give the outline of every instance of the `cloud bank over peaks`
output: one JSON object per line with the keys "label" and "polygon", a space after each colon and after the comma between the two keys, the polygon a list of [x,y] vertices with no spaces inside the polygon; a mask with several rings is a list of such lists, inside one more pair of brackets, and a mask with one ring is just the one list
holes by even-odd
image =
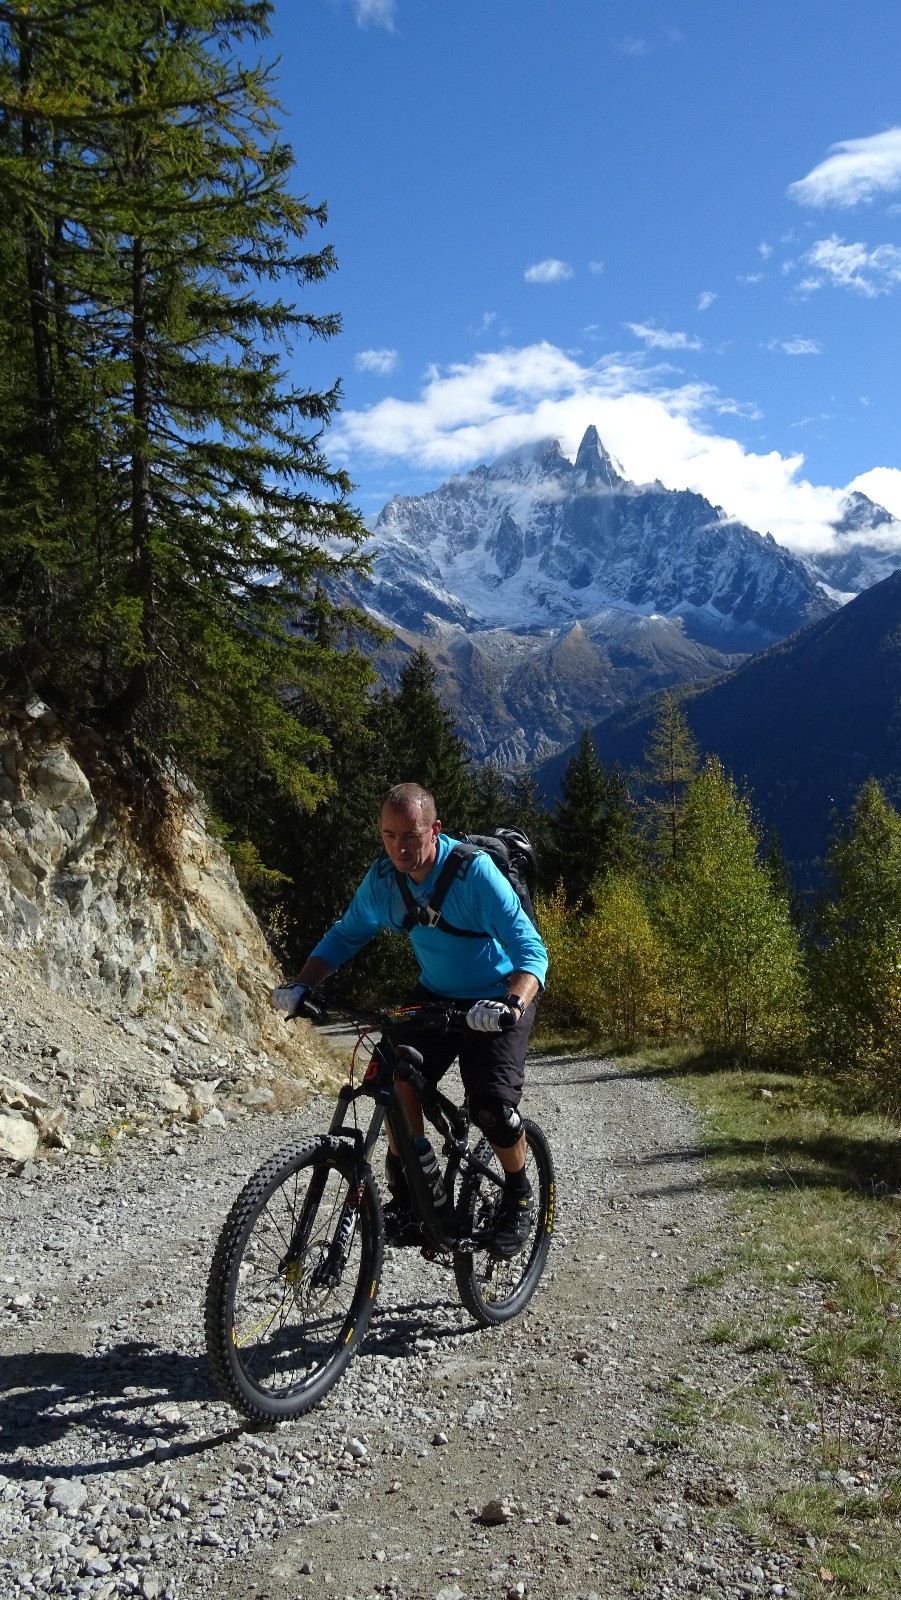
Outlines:
{"label": "cloud bank over peaks", "polygon": [[897,518],[901,519],[901,470],[896,468],[876,467],[856,477],[848,486],[848,492],[858,491],[885,508]]}
{"label": "cloud bank over peaks", "polygon": [[419,469],[430,474],[464,471],[523,445],[556,438],[573,460],[587,426],[595,424],[608,450],[623,462],[625,477],[642,484],[659,478],[667,488],[695,490],[734,517],[801,553],[828,549],[834,544],[833,524],[841,518],[843,490],[812,484],[802,477],[803,454],[753,453],[735,439],[714,431],[728,417],[748,410],[703,383],[674,381],[672,368],[649,365],[645,355],[608,355],[591,364],[544,341],[533,346],[482,353],[465,363],[429,370],[416,399],[388,397],[365,410],[344,412],[330,435],[329,452],[360,478],[362,462]]}
{"label": "cloud bank over peaks", "polygon": [[872,136],[839,142],[831,146],[826,158],[803,178],[789,186],[788,194],[801,205],[821,208],[831,205],[848,208],[868,202],[901,189],[901,127],[895,127]]}

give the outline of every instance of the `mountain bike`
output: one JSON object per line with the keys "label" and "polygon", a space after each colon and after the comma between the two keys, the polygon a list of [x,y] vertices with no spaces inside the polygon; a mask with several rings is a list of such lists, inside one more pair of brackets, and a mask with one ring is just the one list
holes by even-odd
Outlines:
{"label": "mountain bike", "polygon": [[[547,1140],[537,1124],[524,1117],[528,1176],[534,1196],[533,1225],[521,1252],[510,1260],[491,1254],[492,1227],[503,1189],[503,1170],[491,1145],[476,1128],[472,1136],[467,1104],[458,1105],[425,1080],[420,1053],[402,1041],[404,1026],[455,1031],[466,1026],[466,1013],[437,1004],[379,1013],[376,1026],[361,1033],[348,1082],[341,1087],[328,1133],[300,1140],[273,1155],[247,1183],[230,1210],[214,1252],[206,1295],[205,1329],[208,1358],[221,1394],[252,1421],[273,1423],[299,1417],[320,1401],[340,1378],[365,1335],[379,1287],[385,1244],[384,1215],[370,1160],[383,1123],[387,1124],[403,1166],[423,1241],[422,1256],[450,1264],[462,1304],[483,1327],[501,1324],[521,1313],[535,1292],[547,1259],[554,1221],[554,1166]],[[396,1084],[406,1078],[421,1094],[424,1118],[440,1135],[444,1171],[428,1138],[414,1135]],[[358,1125],[357,1106],[364,1096],[375,1101],[366,1129]],[[369,1053],[361,1083],[354,1083],[358,1055]]]}

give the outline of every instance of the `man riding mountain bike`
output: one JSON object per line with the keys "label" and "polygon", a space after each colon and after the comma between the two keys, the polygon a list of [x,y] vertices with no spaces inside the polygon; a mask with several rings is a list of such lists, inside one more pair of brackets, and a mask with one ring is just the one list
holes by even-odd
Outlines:
{"label": "man riding mountain bike", "polygon": [[[509,881],[485,852],[460,849],[459,842],[443,834],[433,795],[417,783],[402,783],[387,791],[380,808],[379,827],[385,853],[373,865],[344,914],[320,940],[293,983],[277,987],[272,1004],[289,1017],[297,1015],[312,990],[384,928],[408,932],[420,967],[420,981],[408,999],[410,1004],[449,1001],[466,1011],[470,1032],[461,1037],[404,1029],[403,1041],[421,1052],[426,1079],[436,1084],[457,1057],[472,1119],[490,1141],[505,1172],[504,1191],[491,1246],[493,1254],[510,1259],[524,1247],[533,1221],[533,1199],[525,1168],[526,1143],[518,1107],[524,1086],[526,1050],[535,1014],[535,1002],[546,976],[548,954]],[[385,1210],[386,1237],[396,1244],[421,1244],[402,1167],[390,1139],[385,1171],[392,1202]],[[420,1096],[408,1081],[398,1084],[414,1135],[424,1132]],[[428,906],[447,862],[454,850],[453,876],[441,898],[439,915]]]}

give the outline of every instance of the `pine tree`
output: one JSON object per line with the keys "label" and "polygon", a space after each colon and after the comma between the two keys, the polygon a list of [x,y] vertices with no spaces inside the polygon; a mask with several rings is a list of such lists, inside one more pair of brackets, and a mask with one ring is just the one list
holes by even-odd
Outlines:
{"label": "pine tree", "polygon": [[698,757],[697,748],[686,718],[674,696],[667,691],[661,698],[659,711],[646,748],[644,783],[647,798],[645,803],[652,839],[665,862],[674,862],[679,855],[685,794],[698,773]]}
{"label": "pine tree", "polygon": [[589,729],[584,729],[575,755],[569,761],[561,785],[561,798],[547,823],[545,881],[562,882],[568,902],[582,901],[588,908],[592,903],[592,885],[611,871],[628,871],[637,863],[639,848],[634,832],[634,809],[620,768],[606,770],[601,764]]}
{"label": "pine tree", "polygon": [[379,700],[381,733],[391,783],[413,781],[421,784],[435,795],[439,815],[447,832],[456,835],[470,831],[476,805],[471,760],[463,739],[454,731],[453,717],[442,706],[435,688],[437,672],[425,649],[420,647],[404,666],[395,695],[384,692]]}
{"label": "pine tree", "polygon": [[498,827],[512,825],[513,810],[510,787],[497,767],[487,762],[475,769],[472,779],[473,794],[472,832],[492,835]]}
{"label": "pine tree", "polygon": [[242,60],[267,35],[270,0],[114,0],[63,9],[53,0],[36,0],[26,8],[0,6],[0,269],[4,273],[3,354],[17,351],[0,384],[0,441],[9,470],[0,491],[0,571],[7,672],[26,674],[50,700],[131,736],[202,777],[221,768],[239,749],[301,807],[328,792],[314,766],[323,741],[296,714],[307,689],[324,698],[346,671],[346,657],[322,642],[323,578],[355,566],[361,532],[344,474],[329,467],[318,441],[338,402],[337,387],[322,393],[289,383],[282,363],[295,341],[334,334],[338,318],[301,311],[279,291],[320,283],[335,267],[331,248],[309,251],[305,235],[326,221],[325,208],[291,196],[292,152],[279,136],[271,70]]}

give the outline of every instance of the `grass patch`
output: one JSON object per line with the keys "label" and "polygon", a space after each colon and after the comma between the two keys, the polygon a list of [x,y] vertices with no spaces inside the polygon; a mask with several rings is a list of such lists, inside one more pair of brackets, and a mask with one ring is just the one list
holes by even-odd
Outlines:
{"label": "grass patch", "polygon": [[791,1072],[749,1067],[684,1050],[671,1049],[619,1057],[622,1070],[666,1081],[692,1104],[700,1117],[709,1158],[710,1181],[730,1195],[738,1224],[733,1266],[750,1272],[771,1291],[769,1326],[744,1334],[770,1350],[787,1343],[801,1355],[821,1383],[861,1383],[892,1404],[901,1399],[901,1130],[881,1117],[849,1114],[823,1102],[820,1085]]}
{"label": "grass patch", "polygon": [[[612,1054],[622,1072],[661,1082],[690,1103],[699,1117],[709,1181],[729,1197],[733,1220],[732,1248],[724,1262],[696,1275],[693,1283],[712,1288],[733,1274],[765,1290],[741,1317],[715,1321],[700,1337],[755,1358],[805,1367],[811,1383],[803,1397],[785,1380],[779,1365],[760,1372],[717,1413],[744,1426],[728,1447],[731,1459],[769,1466],[770,1486],[733,1514],[765,1542],[802,1547],[805,1561],[796,1585],[803,1594],[896,1600],[901,1591],[901,1463],[895,1421],[901,1394],[901,1128],[882,1117],[847,1110],[821,1081],[770,1063],[746,1065],[682,1047],[624,1053],[586,1030],[575,1036],[546,1035],[537,1046],[550,1052]],[[665,1460],[711,1416],[710,1401],[693,1389],[663,1406],[655,1442]],[[781,1467],[771,1416],[782,1409],[808,1436],[806,1476],[822,1471],[845,1476],[786,1487],[781,1471],[793,1476],[789,1454]],[[866,1477],[858,1489],[848,1477]]]}

